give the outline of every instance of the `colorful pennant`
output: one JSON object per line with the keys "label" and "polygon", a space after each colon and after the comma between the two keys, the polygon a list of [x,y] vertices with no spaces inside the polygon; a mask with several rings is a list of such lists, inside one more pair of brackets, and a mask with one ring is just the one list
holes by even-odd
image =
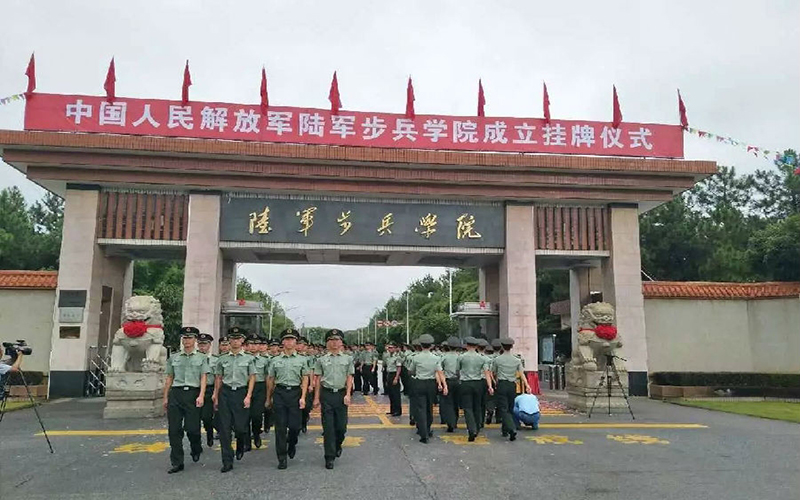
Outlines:
{"label": "colorful pennant", "polygon": [[[782,151],[768,149],[751,145],[741,141],[736,140],[732,138],[711,133],[691,127],[686,127],[686,131],[701,138],[715,140],[720,143],[724,143],[744,149],[746,152],[751,153],[755,156],[761,156],[768,159],[777,159],[781,157]],[[770,156],[774,154],[776,156]]]}
{"label": "colorful pennant", "polygon": [[19,93],[21,94],[16,94],[0,99],[0,105],[5,105],[13,101],[21,101],[19,100],[25,101],[26,97],[24,93]]}

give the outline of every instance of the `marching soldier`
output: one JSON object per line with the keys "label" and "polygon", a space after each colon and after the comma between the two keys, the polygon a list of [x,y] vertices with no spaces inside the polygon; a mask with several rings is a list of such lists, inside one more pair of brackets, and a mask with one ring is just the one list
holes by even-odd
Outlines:
{"label": "marching soldier", "polygon": [[446,425],[448,433],[452,433],[457,426],[459,412],[457,396],[459,382],[457,372],[457,367],[459,355],[457,350],[461,345],[460,340],[456,337],[450,337],[447,342],[443,347],[442,368],[447,387],[447,394],[440,396],[439,402],[440,414]]}
{"label": "marching soldier", "polygon": [[386,389],[390,402],[390,411],[386,414],[397,417],[402,415],[401,387],[400,383],[403,370],[402,366],[403,362],[395,342],[389,342],[386,346],[386,357],[384,362],[386,374]]}
{"label": "marching soldier", "polygon": [[519,377],[526,393],[530,393],[530,388],[524,375],[522,364],[519,358],[515,356],[510,352],[515,341],[510,338],[502,338],[501,343],[505,352],[492,361],[491,370],[494,374],[496,379],[496,390],[489,389],[490,394],[495,391],[496,397],[497,410],[502,422],[502,436],[509,436],[509,441],[516,441],[516,429],[513,418],[512,411],[516,394],[516,382]]}
{"label": "marching soldier", "polygon": [[420,442],[427,444],[432,434],[431,427],[433,416],[432,409],[438,388],[446,397],[448,392],[441,365],[441,358],[429,351],[434,340],[430,334],[423,334],[418,338],[422,351],[416,354],[412,359],[410,368],[414,374],[414,379],[412,393],[412,398],[415,402],[414,407],[416,413],[414,417],[417,428],[417,433],[420,437]]}
{"label": "marching soldier", "polygon": [[360,345],[357,344],[353,346],[352,353],[353,358],[354,362],[354,391],[359,392],[363,391],[362,390],[361,363],[362,353],[360,349]]}
{"label": "marching soldier", "polygon": [[491,380],[487,375],[488,366],[485,358],[476,351],[479,340],[470,336],[464,339],[466,346],[466,351],[459,356],[457,363],[457,370],[460,382],[459,391],[460,404],[463,409],[468,430],[468,438],[470,442],[474,441],[482,423],[481,402],[482,396],[487,390],[487,380]]}
{"label": "marching soldier", "polygon": [[219,354],[220,356],[229,354],[230,349],[230,344],[229,339],[227,335],[223,335],[220,339],[219,344]]}
{"label": "marching soldier", "polygon": [[[495,423],[502,423],[499,414],[495,410],[496,407],[494,395],[489,394],[486,398],[485,422],[487,425],[492,423],[492,418],[495,417]],[[489,345],[484,349],[484,354],[488,359],[489,363],[502,353],[502,348],[499,339],[493,339]],[[493,379],[492,386],[495,387],[495,382]]]}
{"label": "marching soldier", "polygon": [[214,400],[219,412],[219,436],[223,466],[220,472],[225,473],[233,469],[233,452],[231,440],[231,432],[235,432],[236,440],[236,459],[240,461],[244,454],[246,442],[248,438],[249,409],[251,405],[255,382],[255,364],[253,356],[245,353],[242,347],[245,335],[239,327],[231,327],[228,332],[230,347],[229,353],[219,357],[215,368],[216,380],[215,378]]}
{"label": "marching soldier", "polygon": [[188,326],[181,329],[182,351],[170,357],[167,363],[163,402],[168,418],[171,467],[168,471],[169,475],[184,470],[183,434],[185,428],[190,444],[192,461],[198,462],[202,451],[200,425],[201,409],[204,405],[204,397],[209,369],[207,357],[195,349],[198,328]]}
{"label": "marching soldier", "polygon": [[266,401],[267,386],[266,388],[266,377],[270,361],[266,356],[262,356],[262,340],[256,337],[250,341],[256,347],[253,349],[255,374],[255,382],[249,415],[250,421],[250,431],[252,435],[252,444],[249,438],[246,444],[246,451],[250,451],[252,445],[259,449],[262,445],[261,435]]}
{"label": "marching soldier", "polygon": [[[309,346],[306,338],[301,336],[298,340],[296,349],[298,354],[306,360],[307,366],[307,371],[309,374],[313,371],[315,363],[315,359]],[[310,415],[312,408],[313,399],[315,387],[310,379],[306,397],[306,402],[302,412],[301,432],[305,434],[307,431],[307,426],[310,419]]]}
{"label": "marching soldier", "polygon": [[377,368],[378,354],[374,349],[374,344],[371,342],[366,342],[366,350],[362,354],[361,360],[362,366],[362,388],[364,397],[370,393],[370,387],[372,384],[373,395],[377,395]]}
{"label": "marching soldier", "polygon": [[305,358],[296,353],[296,343],[299,335],[296,329],[288,328],[281,335],[283,350],[282,354],[273,358],[269,368],[268,377],[268,385],[267,404],[272,406],[274,420],[276,451],[278,459],[278,469],[287,469],[287,457],[294,458],[299,434],[302,422],[302,410],[305,406],[308,387],[308,365]]}
{"label": "marching soldier", "polygon": [[213,399],[214,381],[215,376],[214,371],[218,357],[210,354],[213,338],[210,334],[204,333],[200,333],[197,338],[197,342],[198,350],[208,357],[209,372],[206,376],[207,378],[204,396],[204,404],[201,410],[201,421],[207,436],[207,446],[212,448],[214,440],[215,415]]}
{"label": "marching soldier", "polygon": [[[263,414],[264,418],[263,428],[265,433],[268,434],[271,429],[274,422],[273,414],[273,410],[271,406],[266,406]],[[271,364],[272,359],[281,354],[280,353],[281,344],[280,340],[275,339],[269,341],[269,348],[266,356]],[[267,372],[268,374],[269,365],[267,367]]]}
{"label": "marching soldier", "polygon": [[314,371],[316,388],[313,403],[314,407],[321,407],[325,465],[326,469],[334,469],[334,459],[341,456],[343,444],[347,428],[347,414],[351,399],[354,369],[351,357],[342,352],[342,331],[333,328],[326,333],[326,342],[328,353],[316,359]]}

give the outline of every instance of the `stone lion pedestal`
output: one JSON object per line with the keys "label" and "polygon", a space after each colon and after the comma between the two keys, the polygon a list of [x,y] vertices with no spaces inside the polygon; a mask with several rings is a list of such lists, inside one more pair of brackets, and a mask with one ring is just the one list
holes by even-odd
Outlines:
{"label": "stone lion pedestal", "polygon": [[164,413],[162,404],[167,352],[163,344],[165,336],[162,326],[162,310],[158,300],[150,296],[133,296],[126,301],[123,308],[123,324],[113,337],[109,371],[106,375],[106,405],[103,416],[109,419],[120,418],[162,417]]}
{"label": "stone lion pedestal", "polygon": [[106,375],[106,405],[102,416],[107,419],[125,418],[160,417],[164,415],[164,410],[162,405],[165,374],[153,372],[122,372],[112,373]]}
{"label": "stone lion pedestal", "polygon": [[[566,369],[568,398],[567,403],[570,408],[587,413],[591,407],[600,380],[605,376],[605,370],[596,370],[590,371],[569,365]],[[620,388],[615,379],[611,384],[611,413],[620,412],[628,413],[626,401]],[[609,407],[609,399],[605,382],[597,398],[594,411],[600,413],[607,412]],[[627,395],[628,387],[627,370],[618,368],[617,372],[623,387]]]}
{"label": "stone lion pedestal", "polygon": [[[610,369],[606,371],[608,356],[613,356],[622,343],[615,326],[615,312],[613,306],[607,303],[593,303],[582,307],[578,324],[578,342],[574,347],[571,360],[566,367],[568,406],[579,411],[589,411],[596,394],[595,412],[604,412],[627,411],[627,404],[624,396],[628,391],[628,375],[621,358],[611,358],[616,372]],[[611,388],[610,402],[608,388],[609,383]],[[603,386],[599,387],[602,380]]]}

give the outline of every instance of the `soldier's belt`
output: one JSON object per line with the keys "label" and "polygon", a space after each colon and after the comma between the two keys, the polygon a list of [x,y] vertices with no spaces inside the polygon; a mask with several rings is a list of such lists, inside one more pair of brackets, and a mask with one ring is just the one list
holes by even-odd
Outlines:
{"label": "soldier's belt", "polygon": [[277,384],[276,387],[279,388],[286,390],[291,390],[296,389],[300,387],[299,385],[295,386],[286,385],[282,384]]}
{"label": "soldier's belt", "polygon": [[241,386],[232,386],[225,384],[223,384],[223,388],[232,391],[236,391],[244,389],[248,388],[247,387],[247,385]]}
{"label": "soldier's belt", "polygon": [[333,393],[337,393],[342,392],[346,390],[346,388],[334,389],[332,389],[324,386],[321,388],[325,391]]}
{"label": "soldier's belt", "polygon": [[187,386],[172,386],[171,389],[177,390],[188,391],[194,389],[199,390],[199,387]]}

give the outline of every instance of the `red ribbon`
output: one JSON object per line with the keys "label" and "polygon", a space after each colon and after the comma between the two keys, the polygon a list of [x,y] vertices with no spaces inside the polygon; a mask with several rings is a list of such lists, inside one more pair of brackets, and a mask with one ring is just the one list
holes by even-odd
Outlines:
{"label": "red ribbon", "polygon": [[146,333],[148,328],[161,328],[161,325],[154,325],[148,324],[143,321],[139,320],[140,321],[131,321],[123,323],[122,327],[124,332],[127,337],[132,338],[137,338],[142,336]]}
{"label": "red ribbon", "polygon": [[595,329],[595,334],[600,338],[609,341],[615,339],[617,335],[617,329],[614,325],[609,325],[599,324]]}

